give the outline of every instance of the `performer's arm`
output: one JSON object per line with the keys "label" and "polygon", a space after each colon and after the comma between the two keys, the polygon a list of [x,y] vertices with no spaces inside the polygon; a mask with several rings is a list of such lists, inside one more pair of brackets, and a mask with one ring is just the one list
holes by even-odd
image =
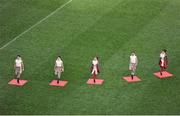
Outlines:
{"label": "performer's arm", "polygon": [[98,65],[97,63],[97,70],[99,74],[100,72],[99,63]]}
{"label": "performer's arm", "polygon": [[24,72],[24,64],[22,60],[21,65],[22,65],[22,69]]}
{"label": "performer's arm", "polygon": [[64,73],[64,65],[62,61],[62,70]]}
{"label": "performer's arm", "polygon": [[55,72],[56,69],[56,63],[55,61],[54,70]]}
{"label": "performer's arm", "polygon": [[136,67],[138,64],[138,58],[136,56]]}
{"label": "performer's arm", "polygon": [[159,65],[161,65],[161,58],[159,58]]}

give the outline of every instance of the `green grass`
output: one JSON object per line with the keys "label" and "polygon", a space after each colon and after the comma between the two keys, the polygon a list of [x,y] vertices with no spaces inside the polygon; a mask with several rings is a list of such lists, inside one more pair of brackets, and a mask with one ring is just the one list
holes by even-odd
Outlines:
{"label": "green grass", "polygon": [[[73,0],[72,2],[38,25],[34,28],[23,35],[11,44],[0,51],[0,114],[180,114],[180,97],[179,90],[180,86],[179,82],[180,58],[178,42],[180,43],[180,0]],[[0,0],[0,48],[21,33],[68,1],[69,0],[14,0],[8,1],[4,0]],[[14,60],[17,54],[21,54],[25,64],[25,71],[22,78],[29,80],[28,84],[23,87],[16,87],[8,85],[8,81],[12,79],[13,75],[13,66]],[[61,55],[66,69],[61,79],[69,81],[67,87],[61,88],[48,86],[49,82],[55,78],[53,70],[54,61],[58,55]],[[128,67],[129,55],[132,50],[136,50],[139,59],[139,63],[137,73],[141,78],[143,82],[135,83],[128,83],[122,80],[122,77],[129,74]],[[162,48],[167,48],[169,57],[169,66],[168,71],[174,74],[173,78],[163,79],[159,79],[153,76],[153,73],[159,70],[158,63],[159,54]],[[92,86],[85,84],[90,74],[90,62],[95,55],[100,56],[101,72],[98,77],[106,80],[102,86]]]}

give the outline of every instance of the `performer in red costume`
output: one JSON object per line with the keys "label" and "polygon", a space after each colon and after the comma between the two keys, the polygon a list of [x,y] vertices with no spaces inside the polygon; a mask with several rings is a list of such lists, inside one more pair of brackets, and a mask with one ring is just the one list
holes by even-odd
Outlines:
{"label": "performer in red costume", "polygon": [[94,83],[96,82],[96,78],[98,77],[96,77],[99,72],[100,72],[99,69],[99,64],[98,57],[96,57],[92,60],[91,73],[93,75]]}
{"label": "performer in red costume", "polygon": [[166,51],[165,49],[161,51],[160,56],[159,64],[160,68],[160,73],[162,76],[162,72],[166,69],[167,69],[168,65],[167,53],[167,49]]}

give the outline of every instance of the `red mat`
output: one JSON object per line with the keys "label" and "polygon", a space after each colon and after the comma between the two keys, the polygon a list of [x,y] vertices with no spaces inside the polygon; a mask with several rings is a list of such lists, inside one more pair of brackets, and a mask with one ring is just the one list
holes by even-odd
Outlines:
{"label": "red mat", "polygon": [[94,79],[89,79],[87,82],[87,84],[91,84],[92,86],[92,84],[97,85],[102,85],[104,81],[105,80],[100,79],[96,79],[95,83],[94,84]]}
{"label": "red mat", "polygon": [[154,75],[160,78],[165,78],[172,77],[174,75],[168,72],[164,71],[163,70],[162,75],[161,77],[160,72],[158,72],[154,73]]}
{"label": "red mat", "polygon": [[27,82],[27,80],[19,80],[19,83],[17,83],[17,79],[15,79],[11,80],[8,84],[18,86],[22,86],[26,84]]}
{"label": "red mat", "polygon": [[54,80],[48,85],[53,86],[58,86],[63,87],[69,82],[67,81],[59,81],[59,83],[57,83],[57,80]]}
{"label": "red mat", "polygon": [[123,79],[130,83],[133,82],[138,82],[142,80],[138,77],[136,76],[134,76],[132,80],[131,76],[127,76],[129,77],[123,77]]}

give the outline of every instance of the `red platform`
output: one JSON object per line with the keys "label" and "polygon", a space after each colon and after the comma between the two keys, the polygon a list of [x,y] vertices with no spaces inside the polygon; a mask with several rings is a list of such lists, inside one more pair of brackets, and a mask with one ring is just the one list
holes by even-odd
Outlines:
{"label": "red platform", "polygon": [[158,72],[154,73],[154,75],[160,78],[165,78],[172,77],[174,75],[168,72],[164,71],[162,73],[162,77],[160,73],[161,72]]}
{"label": "red platform", "polygon": [[87,84],[96,85],[102,85],[104,81],[105,80],[100,79],[96,79],[95,83],[94,84],[94,79],[89,79],[87,82]]}
{"label": "red platform", "polygon": [[57,83],[57,80],[54,80],[48,85],[53,86],[58,86],[63,87],[69,82],[67,81],[59,81],[59,83]]}
{"label": "red platform", "polygon": [[129,77],[123,77],[123,79],[130,83],[134,82],[138,82],[142,80],[138,77],[136,76],[134,76],[132,80],[131,76],[127,76]]}
{"label": "red platform", "polygon": [[29,81],[25,80],[19,80],[19,83],[17,83],[17,79],[15,79],[11,80],[8,84],[18,86],[22,86],[24,85]]}

